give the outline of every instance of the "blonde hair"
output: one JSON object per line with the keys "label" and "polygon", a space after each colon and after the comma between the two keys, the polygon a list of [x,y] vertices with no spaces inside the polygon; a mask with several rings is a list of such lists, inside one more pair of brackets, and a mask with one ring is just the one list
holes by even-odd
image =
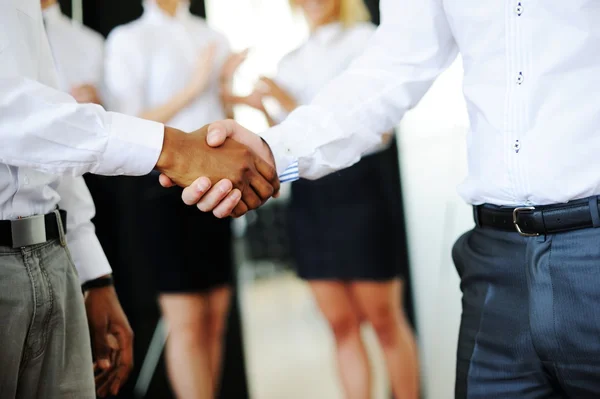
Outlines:
{"label": "blonde hair", "polygon": [[[363,0],[340,0],[340,8],[339,21],[346,27],[350,27],[358,23],[363,22],[371,21],[371,16],[369,11]],[[296,0],[289,0],[290,5],[293,9],[297,7]]]}

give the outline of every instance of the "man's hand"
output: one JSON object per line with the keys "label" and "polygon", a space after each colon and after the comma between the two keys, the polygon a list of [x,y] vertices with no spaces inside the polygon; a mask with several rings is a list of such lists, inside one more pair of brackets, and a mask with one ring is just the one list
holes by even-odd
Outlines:
{"label": "man's hand", "polygon": [[94,371],[96,375],[96,388],[98,396],[104,397],[109,394],[116,395],[129,376],[133,366],[133,332],[118,300],[113,286],[98,288],[91,288],[86,294],[85,303],[91,337],[94,360]]}
{"label": "man's hand", "polygon": [[[197,204],[198,208],[204,212],[212,211],[214,215],[221,218],[229,216],[239,217],[245,214],[250,208],[242,201],[237,200],[228,194],[227,190],[232,184],[227,180],[221,180],[213,188],[204,174],[184,189],[182,196],[183,201],[189,205]],[[257,155],[267,162],[276,175],[273,156],[269,147],[260,137],[232,120],[224,120],[212,124],[208,126],[207,144],[211,147],[218,147],[227,145],[233,141],[240,143],[248,147]],[[160,175],[160,183],[166,187],[172,186],[173,182],[166,175]],[[278,189],[273,196],[278,197]]]}
{"label": "man's hand", "polygon": [[[163,149],[156,167],[164,176],[160,179],[164,186],[175,184],[184,187],[190,187],[205,194],[214,183],[216,185],[209,192],[209,199],[219,198],[219,202],[227,198],[229,204],[235,204],[231,209],[237,206],[239,212],[244,213],[251,209],[256,209],[279,191],[279,181],[268,146],[266,153],[261,139],[248,131],[254,138],[250,137],[225,141],[228,125],[236,122],[229,121],[214,125],[218,130],[211,129],[210,139],[207,138],[209,126],[189,134],[166,127]],[[207,200],[198,207],[205,211],[215,210],[216,205],[209,208],[204,205],[214,203]],[[217,212],[216,217],[224,217],[231,214],[231,210],[225,214]],[[256,140],[260,142],[260,146],[256,145]],[[199,175],[205,178],[198,179]]]}

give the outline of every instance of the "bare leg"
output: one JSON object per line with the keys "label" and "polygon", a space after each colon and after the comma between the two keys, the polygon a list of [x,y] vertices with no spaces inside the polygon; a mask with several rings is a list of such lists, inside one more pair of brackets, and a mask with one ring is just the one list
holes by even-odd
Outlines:
{"label": "bare leg", "polygon": [[206,298],[201,294],[161,294],[159,301],[169,330],[169,335],[166,347],[166,357],[168,374],[173,391],[178,399],[212,399],[214,395],[210,369],[210,355],[207,345],[206,316],[208,312],[208,304]]}
{"label": "bare leg", "polygon": [[206,315],[207,346],[209,355],[209,361],[211,373],[211,377],[213,384],[213,391],[217,394],[219,387],[221,373],[223,352],[223,338],[226,327],[226,323],[229,312],[231,294],[231,290],[229,286],[224,286],[214,289],[208,293],[208,311]]}
{"label": "bare leg", "polygon": [[368,357],[360,333],[360,316],[351,298],[348,285],[342,282],[328,281],[310,281],[310,285],[320,308],[324,316],[327,320],[333,332],[337,348],[337,363],[346,399],[369,399],[371,390],[371,378]]}
{"label": "bare leg", "polygon": [[419,395],[419,371],[417,349],[414,335],[405,317],[401,302],[402,298],[402,285],[399,279],[386,282],[354,282],[351,287],[354,297],[366,318],[373,326],[383,351],[393,392],[397,399],[417,399]]}

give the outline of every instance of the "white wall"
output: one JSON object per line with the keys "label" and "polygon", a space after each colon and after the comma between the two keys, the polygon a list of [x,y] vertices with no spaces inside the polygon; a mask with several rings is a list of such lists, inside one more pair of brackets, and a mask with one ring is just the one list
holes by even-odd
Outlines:
{"label": "white wall", "polygon": [[430,399],[452,399],[453,394],[456,345],[461,311],[459,281],[451,259],[451,248],[458,236],[473,226],[471,210],[456,194],[456,186],[466,175],[466,151],[465,136],[468,125],[466,107],[462,94],[462,64],[459,58],[437,81],[418,106],[407,114],[400,125],[399,134],[399,148],[413,288],[421,354],[422,370],[426,396]]}

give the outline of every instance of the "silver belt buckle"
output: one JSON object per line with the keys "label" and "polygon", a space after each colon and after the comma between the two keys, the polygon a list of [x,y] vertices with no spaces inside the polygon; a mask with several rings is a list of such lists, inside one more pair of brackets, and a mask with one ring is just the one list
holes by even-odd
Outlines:
{"label": "silver belt buckle", "polygon": [[12,248],[19,248],[43,243],[47,241],[45,225],[45,215],[35,215],[25,218],[21,218],[11,221],[12,241]]}
{"label": "silver belt buckle", "polygon": [[518,207],[513,210],[513,223],[515,227],[517,232],[522,236],[527,237],[532,237],[539,236],[539,233],[529,233],[522,231],[517,221],[519,212],[524,211],[531,211],[535,210],[535,207]]}

